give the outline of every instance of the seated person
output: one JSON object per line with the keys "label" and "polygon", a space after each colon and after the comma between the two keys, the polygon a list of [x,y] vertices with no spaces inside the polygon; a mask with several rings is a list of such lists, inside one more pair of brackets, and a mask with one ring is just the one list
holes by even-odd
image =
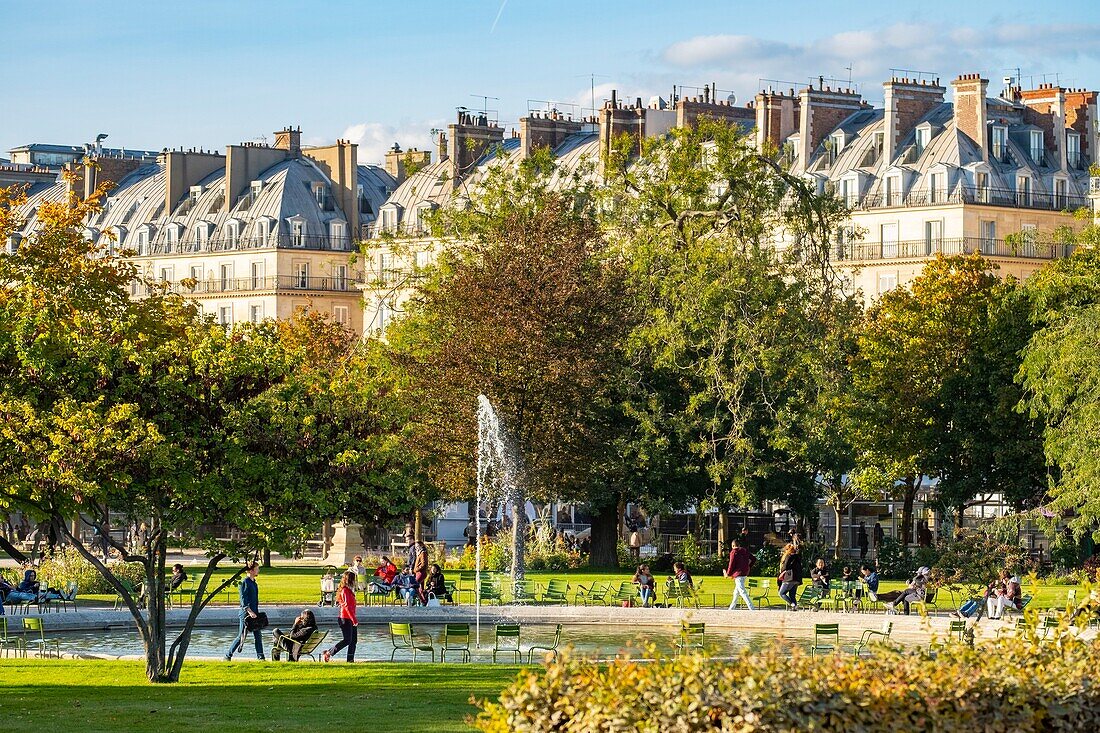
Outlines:
{"label": "seated person", "polygon": [[829,585],[830,575],[823,558],[817,559],[813,568],[811,568],[810,575],[814,588],[820,591],[828,591]]}
{"label": "seated person", "polygon": [[356,579],[355,586],[353,590],[358,591],[365,590],[367,583],[367,569],[363,564],[363,559],[361,555],[356,555],[353,560],[352,564],[348,566],[348,570],[356,574]]}
{"label": "seated person", "polygon": [[294,621],[290,634],[286,634],[280,629],[276,629],[273,633],[274,642],[272,653],[272,659],[279,662],[282,651],[288,652],[288,659],[293,662],[298,661],[302,646],[318,629],[313,611],[304,609]]}
{"label": "seated person", "polygon": [[639,564],[631,582],[639,586],[639,596],[643,606],[647,607],[655,601],[655,577],[650,573],[648,565],[644,564]]}
{"label": "seated person", "polygon": [[429,597],[433,596],[438,599],[453,603],[452,595],[446,585],[445,577],[439,565],[434,563],[430,565],[428,575],[425,581],[425,591]]}
{"label": "seated person", "polygon": [[850,566],[844,566],[842,572],[842,582],[852,582],[857,580],[857,578]]}
{"label": "seated person", "polygon": [[388,557],[383,555],[380,564],[376,569],[370,582],[370,588],[372,592],[379,593],[386,593],[394,588],[394,582],[398,572],[397,568],[394,564]]}
{"label": "seated person", "polygon": [[406,602],[407,605],[412,606],[416,604],[418,596],[418,590],[415,576],[410,567],[406,566],[402,572],[396,576],[392,587],[397,596]]}
{"label": "seated person", "polygon": [[37,572],[32,568],[26,568],[24,574],[23,579],[15,589],[21,593],[38,595],[40,584],[37,580]]}
{"label": "seated person", "polygon": [[676,581],[683,587],[694,590],[694,583],[691,574],[688,572],[684,563],[678,561],[673,564],[673,569]]}
{"label": "seated person", "polygon": [[877,572],[872,569],[869,565],[863,564],[860,569],[863,584],[867,590],[868,596],[873,602],[879,600],[878,596],[879,580]]}
{"label": "seated person", "polygon": [[909,582],[904,590],[878,594],[877,599],[885,604],[887,613],[893,614],[898,604],[902,604],[906,615],[909,615],[909,604],[918,601],[922,601],[926,598],[927,586],[931,571],[926,567],[922,567],[917,570],[915,575]]}
{"label": "seated person", "polygon": [[172,574],[169,583],[169,590],[174,591],[180,588],[188,579],[188,577],[182,565],[177,563],[172,568]]}
{"label": "seated person", "polygon": [[1011,575],[1008,570],[1003,570],[998,581],[991,585],[991,589],[986,598],[987,617],[992,620],[1001,618],[1005,609],[1011,607],[1019,610],[1022,606],[1022,590],[1019,579]]}

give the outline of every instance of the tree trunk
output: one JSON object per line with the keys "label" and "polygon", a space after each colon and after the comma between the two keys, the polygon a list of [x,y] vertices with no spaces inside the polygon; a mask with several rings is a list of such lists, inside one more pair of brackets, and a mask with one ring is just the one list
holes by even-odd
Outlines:
{"label": "tree trunk", "polygon": [[729,549],[730,534],[729,529],[729,517],[727,512],[727,508],[724,504],[720,504],[719,509],[717,526],[718,532],[717,544],[718,542],[717,553],[720,556]]}
{"label": "tree trunk", "polygon": [[210,578],[225,555],[217,554],[209,558],[207,567],[194,595],[189,616],[181,632],[173,642],[168,654],[167,669],[163,682],[178,682],[191,637],[199,615],[206,605],[244,573],[243,567],[239,568],[236,573],[221,583],[216,589],[207,594]]}
{"label": "tree trunk", "polygon": [[414,509],[414,537],[415,541],[423,541],[422,515],[420,507]]}
{"label": "tree trunk", "polygon": [[166,545],[163,535],[156,526],[151,531],[152,541],[148,544],[151,562],[147,565],[146,580],[146,592],[148,635],[146,643],[146,655],[147,677],[152,682],[166,682],[167,661],[166,656],[166,638],[165,581],[164,570],[166,559]]}
{"label": "tree trunk", "polygon": [[264,548],[262,552],[262,568],[271,568],[271,552],[270,548]]}
{"label": "tree trunk", "polygon": [[834,529],[834,560],[840,560],[842,556],[842,539],[843,535],[842,530],[842,503],[841,498],[838,493],[830,500],[829,505],[833,511],[835,520]]}
{"label": "tree trunk", "polygon": [[619,537],[619,514],[617,502],[602,506],[591,518],[590,543],[590,566],[600,568],[618,568],[617,544]]}
{"label": "tree trunk", "polygon": [[899,537],[901,543],[904,547],[908,547],[911,541],[913,525],[913,510],[916,494],[921,482],[922,475],[918,475],[914,477],[906,477]]}

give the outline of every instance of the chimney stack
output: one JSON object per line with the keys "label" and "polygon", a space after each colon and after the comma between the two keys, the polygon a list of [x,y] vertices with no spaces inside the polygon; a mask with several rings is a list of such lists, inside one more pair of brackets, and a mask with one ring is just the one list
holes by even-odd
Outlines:
{"label": "chimney stack", "polygon": [[819,79],[819,88],[808,87],[800,91],[799,147],[798,159],[803,169],[808,165],[810,158],[822,141],[848,117],[866,106],[862,100],[860,94],[849,89],[841,89],[833,90],[823,85],[823,79]]}
{"label": "chimney stack", "polygon": [[945,88],[940,85],[938,79],[933,83],[905,78],[893,78],[883,84],[885,113],[884,158],[887,162],[892,162],[896,154],[898,144],[913,130],[921,118],[944,102]]}
{"label": "chimney stack", "polygon": [[457,122],[448,126],[448,138],[441,140],[441,147],[445,142],[447,149],[447,155],[452,161],[454,168],[452,185],[457,186],[459,181],[472,170],[473,166],[491,146],[502,143],[505,131],[494,121],[490,121],[486,114],[463,110],[458,111]]}
{"label": "chimney stack", "polygon": [[291,156],[298,156],[301,152],[301,128],[294,129],[288,126],[281,130],[274,133],[275,137],[274,148],[285,150],[289,152]]}
{"label": "chimney stack", "polygon": [[580,131],[581,123],[565,118],[556,109],[542,114],[534,113],[520,119],[519,123],[520,155],[523,159],[529,158],[538,147],[557,148],[567,137]]}
{"label": "chimney stack", "polygon": [[988,162],[989,152],[987,141],[987,121],[986,96],[988,81],[976,73],[961,75],[952,82],[954,94],[954,119],[956,130],[969,138],[979,149],[982,160]]}
{"label": "chimney stack", "polygon": [[1082,160],[1081,165],[1086,168],[1088,163],[1094,164],[1100,161],[1095,146],[1099,135],[1097,111],[1097,92],[1084,89],[1068,89],[1065,93],[1065,125],[1067,129],[1077,132],[1080,136]]}
{"label": "chimney stack", "polygon": [[799,117],[799,102],[792,90],[789,95],[768,90],[759,92],[755,98],[755,105],[757,148],[762,151],[767,143],[778,148],[786,138],[798,131]]}

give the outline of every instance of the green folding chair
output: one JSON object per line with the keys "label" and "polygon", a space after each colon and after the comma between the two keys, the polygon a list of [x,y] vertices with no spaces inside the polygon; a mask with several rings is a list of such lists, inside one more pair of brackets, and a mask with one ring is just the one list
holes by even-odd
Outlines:
{"label": "green folding chair", "polygon": [[705,654],[705,623],[696,623],[682,622],[681,631],[677,647],[677,654],[697,653]]}
{"label": "green folding chair", "polygon": [[533,663],[534,654],[538,651],[551,654],[553,659],[557,660],[558,654],[558,648],[561,640],[563,624],[556,624],[555,633],[552,643],[549,645],[535,645],[529,648],[528,653],[528,663]]}
{"label": "green folding chair", "polygon": [[411,652],[413,661],[416,661],[416,652],[430,652],[433,663],[435,659],[435,650],[430,638],[426,635],[416,635],[410,623],[394,623],[390,622],[389,627],[393,650],[391,654],[391,661],[394,661],[395,654],[399,651]]}
{"label": "green folding chair", "polygon": [[446,662],[446,656],[448,651],[459,653],[462,662],[471,662],[470,641],[470,626],[467,622],[459,624],[448,624],[444,625],[440,662]]}
{"label": "green folding chair", "polygon": [[839,624],[814,624],[814,641],[811,650],[811,656],[814,657],[820,652],[824,653],[827,652],[834,653],[840,650],[839,629]]}
{"label": "green folding chair", "polygon": [[754,608],[770,608],[771,606],[769,595],[771,588],[771,579],[767,578],[748,578],[746,585],[749,595],[753,603]]}
{"label": "green folding chair", "polygon": [[[38,646],[38,656],[45,658],[53,657],[60,659],[61,654],[59,640],[45,637],[43,619],[34,617],[25,617],[22,619],[23,625],[23,636],[21,640],[22,656],[26,657],[30,646]],[[52,648],[53,654],[49,654]]]}
{"label": "green folding chair", "polygon": [[493,660],[496,664],[498,654],[513,655],[514,663],[520,664],[522,656],[520,645],[520,624],[496,624],[495,629],[495,639],[493,651]]}
{"label": "green folding chair", "polygon": [[594,604],[603,604],[610,590],[610,583],[603,581],[595,581],[588,586],[578,585],[578,589],[573,600],[576,606],[582,604],[588,606],[590,602]]}
{"label": "green folding chair", "polygon": [[872,644],[882,645],[888,643],[892,632],[893,621],[885,621],[881,630],[864,630],[863,634],[861,638],[854,648],[854,656],[858,658],[862,656],[869,656],[870,650]]}
{"label": "green folding chair", "polygon": [[550,604],[567,605],[567,594],[569,589],[569,585],[566,581],[558,579],[551,579],[548,583],[542,595],[542,602]]}

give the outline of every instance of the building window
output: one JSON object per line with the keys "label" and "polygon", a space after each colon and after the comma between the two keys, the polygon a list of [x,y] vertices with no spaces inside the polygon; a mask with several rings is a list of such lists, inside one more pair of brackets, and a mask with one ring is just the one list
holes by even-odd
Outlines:
{"label": "building window", "polygon": [[397,221],[396,210],[392,208],[382,209],[381,216],[383,221],[381,222],[383,231],[392,233],[396,231]]}
{"label": "building window", "polygon": [[341,221],[332,221],[329,225],[331,246],[335,249],[343,249],[345,244],[345,223]]}
{"label": "building window", "polygon": [[200,223],[196,229],[196,242],[200,247],[205,248],[208,243],[209,235],[209,225],[206,223]]}
{"label": "building window", "polygon": [[348,286],[347,265],[337,265],[333,267],[333,289],[342,291],[347,290]]}
{"label": "building window", "polygon": [[1040,130],[1032,130],[1030,133],[1030,155],[1033,161],[1038,165],[1044,165],[1044,157],[1043,132]]}
{"label": "building window", "polygon": [[236,222],[230,222],[226,228],[226,235],[227,243],[229,248],[235,248],[238,246],[239,238],[239,224]]}
{"label": "building window", "polygon": [[170,266],[166,267],[160,267],[160,276],[159,278],[161,282],[172,282],[174,279],[174,268]]}
{"label": "building window", "polygon": [[926,254],[931,254],[942,250],[943,220],[930,220],[925,222],[924,230],[925,234],[925,242]]}
{"label": "building window", "polygon": [[1067,133],[1066,141],[1067,159],[1067,165],[1073,169],[1077,169],[1081,167],[1081,158],[1080,135],[1073,133]]}
{"label": "building window", "polygon": [[832,135],[831,138],[830,163],[835,162],[837,158],[844,148],[845,144],[845,136],[843,132],[839,132]]}
{"label": "building window", "polygon": [[294,287],[300,289],[305,289],[309,287],[309,264],[305,262],[294,263]]}
{"label": "building window", "polygon": [[249,306],[249,315],[251,323],[260,323],[264,318],[264,308],[263,304],[254,304]]}
{"label": "building window", "polygon": [[165,234],[167,243],[170,247],[174,245],[178,242],[179,234],[179,227],[175,225],[167,227]]}
{"label": "building window", "polygon": [[253,201],[258,198],[262,191],[263,183],[261,180],[255,180],[251,182],[250,191],[251,196]]}
{"label": "building window", "polygon": [[265,220],[260,220],[255,223],[257,237],[259,246],[268,246],[269,229],[268,222]]}
{"label": "building window", "polygon": [[1002,126],[993,126],[991,141],[993,157],[998,161],[1005,162],[1007,158],[1007,128]]}
{"label": "building window", "polygon": [[137,255],[144,255],[147,253],[149,234],[147,228],[142,230],[137,233]]}
{"label": "building window", "polygon": [[305,221],[291,221],[291,246],[300,247],[304,246],[305,242]]}
{"label": "building window", "polygon": [[344,325],[348,325],[350,321],[349,312],[349,307],[337,305],[333,307],[333,318],[335,322]]}
{"label": "building window", "polygon": [[878,293],[883,294],[889,292],[897,287],[897,273],[883,273],[878,275]]}
{"label": "building window", "polygon": [[915,132],[915,141],[917,156],[921,155],[928,145],[931,131],[929,128],[917,128]]}
{"label": "building window", "polygon": [[942,202],[943,198],[942,184],[941,180],[942,174],[933,173],[929,175],[929,202],[934,204]]}
{"label": "building window", "polygon": [[1021,247],[1025,255],[1030,256],[1034,256],[1035,247],[1037,240],[1037,224],[1033,223],[1024,223],[1021,228]]}
{"label": "building window", "polygon": [[1065,179],[1055,179],[1054,184],[1054,208],[1058,209],[1062,209],[1066,207],[1067,195],[1066,197],[1067,185]]}
{"label": "building window", "polygon": [[393,253],[384,252],[379,254],[379,279],[383,282],[388,282],[390,278],[394,275],[393,260]]}
{"label": "building window", "polygon": [[227,326],[231,325],[233,321],[232,314],[232,306],[223,306],[218,308],[218,321],[220,325]]}
{"label": "building window", "polygon": [[387,302],[383,300],[379,304],[376,321],[377,330],[384,331],[386,327],[392,318],[392,310]]}
{"label": "building window", "polygon": [[6,248],[7,253],[13,255],[17,253],[22,239],[21,234],[11,234],[8,238]]}
{"label": "building window", "polygon": [[417,270],[422,269],[428,265],[428,250],[417,250],[414,254],[414,264]]}
{"label": "building window", "polygon": [[219,271],[220,275],[220,289],[223,291],[227,291],[231,289],[233,282],[233,264],[222,264]]}
{"label": "building window", "polygon": [[190,279],[194,280],[197,284],[203,280],[203,269],[201,265],[192,265],[190,268]]}
{"label": "building window", "polygon": [[251,263],[251,289],[255,290],[262,289],[265,285],[265,263],[261,261]]}
{"label": "building window", "polygon": [[993,220],[982,220],[980,224],[981,238],[981,251],[987,253],[991,253],[996,241],[996,222]]}
{"label": "building window", "polygon": [[901,180],[899,176],[888,176],[885,180],[885,204],[888,206],[895,206],[900,204],[900,194]]}
{"label": "building window", "polygon": [[1031,189],[1031,180],[1029,176],[1018,176],[1016,182],[1017,206],[1029,206],[1032,204]]}
{"label": "building window", "polygon": [[898,229],[899,225],[896,223],[882,224],[880,228],[881,254],[882,258],[896,258],[898,255]]}
{"label": "building window", "polygon": [[416,208],[416,227],[418,233],[427,233],[429,226],[429,215],[432,210],[431,205],[422,205]]}
{"label": "building window", "polygon": [[989,173],[979,172],[976,175],[976,199],[977,203],[989,203],[990,199],[989,192]]}
{"label": "building window", "polygon": [[328,187],[322,183],[318,183],[313,186],[314,195],[320,210],[331,210],[331,196],[330,198]]}

